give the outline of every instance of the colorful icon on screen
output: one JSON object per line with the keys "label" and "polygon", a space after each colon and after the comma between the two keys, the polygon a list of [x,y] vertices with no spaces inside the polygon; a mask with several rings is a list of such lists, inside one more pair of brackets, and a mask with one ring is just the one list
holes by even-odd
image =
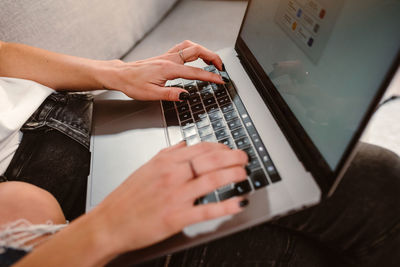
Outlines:
{"label": "colorful icon on screen", "polygon": [[313,47],[312,46],[314,42],[314,39],[313,38],[309,38],[308,42],[307,43],[309,47]]}
{"label": "colorful icon on screen", "polygon": [[292,26],[292,30],[295,31],[297,27],[297,22],[295,22],[297,21],[293,22]]}
{"label": "colorful icon on screen", "polygon": [[319,14],[320,19],[323,19],[324,18],[326,14],[326,10],[325,9],[321,9],[321,10]]}
{"label": "colorful icon on screen", "polygon": [[296,16],[299,18],[301,17],[302,13],[302,9],[300,9],[302,8],[298,9]]}

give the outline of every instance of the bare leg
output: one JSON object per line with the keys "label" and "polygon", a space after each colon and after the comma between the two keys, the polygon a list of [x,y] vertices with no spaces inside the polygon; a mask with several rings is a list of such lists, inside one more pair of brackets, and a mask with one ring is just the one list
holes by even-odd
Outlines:
{"label": "bare leg", "polygon": [[60,206],[55,198],[48,192],[36,186],[22,182],[4,182],[0,184],[0,225],[12,222],[19,219],[25,219],[29,221],[33,224],[43,224],[50,220],[55,224],[62,224],[66,222],[65,218]]}

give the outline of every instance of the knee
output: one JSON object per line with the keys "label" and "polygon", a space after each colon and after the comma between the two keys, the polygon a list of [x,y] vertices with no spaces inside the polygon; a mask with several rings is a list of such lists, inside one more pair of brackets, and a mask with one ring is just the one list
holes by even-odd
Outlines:
{"label": "knee", "polygon": [[50,220],[55,224],[65,223],[65,218],[60,206],[55,198],[48,192],[36,186],[27,183],[19,182],[4,182],[0,184],[0,225],[20,219],[26,219],[34,224],[43,224]]}

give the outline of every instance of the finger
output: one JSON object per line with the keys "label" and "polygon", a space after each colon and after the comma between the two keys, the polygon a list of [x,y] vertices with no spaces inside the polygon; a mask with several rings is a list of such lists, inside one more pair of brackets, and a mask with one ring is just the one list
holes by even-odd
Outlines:
{"label": "finger", "polygon": [[160,100],[173,101],[180,101],[187,100],[189,97],[189,92],[184,89],[177,87],[159,87],[158,89],[157,96],[156,98]]}
{"label": "finger", "polygon": [[180,199],[183,201],[189,201],[193,204],[194,200],[211,192],[223,186],[241,181],[243,181],[247,176],[246,172],[242,166],[233,167],[215,171],[199,177],[195,179],[191,179],[188,183],[185,183],[180,191],[181,193]]}
{"label": "finger", "polygon": [[191,146],[185,147],[179,150],[174,151],[170,153],[171,160],[173,160],[176,162],[181,162],[186,163],[196,157],[203,154],[207,154],[208,152],[213,151],[225,150],[230,151],[229,147],[225,145],[220,143],[202,142],[201,143]]}
{"label": "finger", "polygon": [[207,81],[219,84],[223,84],[224,82],[221,76],[217,74],[200,69],[200,68],[182,65],[178,64],[174,64],[174,66],[173,67],[169,69],[169,75],[168,79],[171,80],[178,78],[182,78],[192,80],[196,80]]}
{"label": "finger", "polygon": [[191,160],[194,170],[198,175],[202,175],[211,172],[224,168],[235,166],[244,166],[248,163],[248,158],[245,152],[235,149],[237,150],[222,150],[210,151],[206,153],[201,154],[195,157]]}
{"label": "finger", "polygon": [[[188,62],[194,61],[198,59],[199,58],[203,59],[203,61],[208,62],[210,62],[220,70],[222,70],[222,61],[220,57],[215,53],[202,46],[198,45],[194,45],[184,49],[182,51],[183,56],[185,61]],[[178,55],[179,57],[179,52]]]}
{"label": "finger", "polygon": [[182,148],[187,146],[186,141],[184,140],[180,142],[179,143],[169,147],[165,148],[160,151],[162,153],[167,153],[172,151],[176,151]]}
{"label": "finger", "polygon": [[234,197],[222,202],[216,203],[212,203],[204,205],[198,205],[192,208],[183,211],[176,216],[179,216],[178,221],[181,221],[183,225],[188,225],[196,223],[203,221],[209,220],[228,215],[232,215],[241,212],[248,203],[249,202],[242,197]]}
{"label": "finger", "polygon": [[168,49],[168,53],[176,53],[180,51],[178,50],[182,50],[191,46],[196,45],[197,45],[197,44],[189,40],[187,40],[183,41],[183,42],[176,45],[169,50]]}

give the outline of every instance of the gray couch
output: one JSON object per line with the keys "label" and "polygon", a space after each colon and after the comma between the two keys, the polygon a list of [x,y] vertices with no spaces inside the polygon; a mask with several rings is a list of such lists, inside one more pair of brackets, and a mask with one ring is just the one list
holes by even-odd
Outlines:
{"label": "gray couch", "polygon": [[239,1],[205,1],[153,0],[85,0],[81,1],[73,0],[54,1],[50,0],[29,1],[25,0],[2,0],[0,14],[0,40],[11,42],[19,42],[62,53],[96,59],[110,59],[121,58],[127,61],[141,59],[161,54],[177,43],[189,38],[214,50],[233,45],[245,10],[246,3]]}

